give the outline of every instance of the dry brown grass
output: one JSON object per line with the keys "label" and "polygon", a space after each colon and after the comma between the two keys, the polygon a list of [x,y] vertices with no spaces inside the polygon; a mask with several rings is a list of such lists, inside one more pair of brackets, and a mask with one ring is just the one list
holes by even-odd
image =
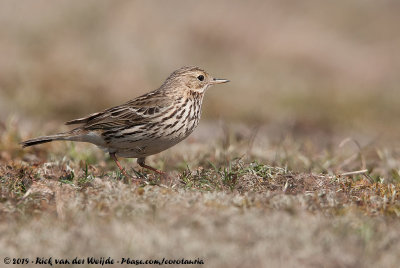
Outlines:
{"label": "dry brown grass", "polygon": [[[400,168],[400,157],[392,150],[385,150],[387,159],[379,159],[376,147],[369,145],[364,148],[362,157],[367,164],[370,172],[352,176],[339,176],[345,171],[362,166],[362,160],[356,157],[351,158],[352,150],[338,151],[325,149],[322,156],[314,150],[316,145],[307,137],[286,138],[280,141],[271,141],[265,133],[271,130],[265,127],[259,129],[249,148],[249,136],[238,126],[229,127],[203,124],[193,137],[169,151],[150,158],[150,163],[170,171],[170,179],[166,180],[138,170],[147,180],[140,185],[133,184],[131,179],[121,176],[111,161],[107,160],[100,151],[90,146],[58,143],[41,146],[22,151],[15,142],[19,140],[19,131],[9,123],[1,136],[2,156],[0,160],[1,213],[0,228],[4,231],[0,241],[3,256],[48,256],[68,258],[94,256],[128,257],[141,259],[180,258],[201,258],[210,267],[290,266],[311,267],[394,267],[399,260],[397,252],[400,246],[400,237],[398,233],[400,212],[400,177],[391,172]],[[205,145],[203,133],[209,133],[210,129],[220,129],[219,133]],[[335,134],[320,143],[334,143]],[[130,161],[124,161],[124,165],[137,166]],[[346,161],[346,169],[339,167]],[[391,162],[390,170],[385,161]],[[258,154],[264,150],[263,158]]]}

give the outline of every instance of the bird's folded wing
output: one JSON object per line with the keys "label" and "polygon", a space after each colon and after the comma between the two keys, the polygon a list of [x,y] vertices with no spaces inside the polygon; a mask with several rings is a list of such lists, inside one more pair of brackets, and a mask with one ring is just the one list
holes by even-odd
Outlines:
{"label": "bird's folded wing", "polygon": [[91,114],[86,117],[81,118],[66,122],[67,125],[74,124],[84,124],[80,127],[86,130],[102,130],[118,129],[148,123],[152,119],[159,116],[171,107],[172,101],[165,101],[167,100],[160,101],[160,99],[154,97],[150,100],[144,101],[144,95],[123,105],[117,106],[98,113]]}

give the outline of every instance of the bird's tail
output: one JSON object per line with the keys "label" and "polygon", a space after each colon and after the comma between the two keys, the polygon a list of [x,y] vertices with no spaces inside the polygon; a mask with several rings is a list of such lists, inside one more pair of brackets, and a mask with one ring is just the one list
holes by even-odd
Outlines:
{"label": "bird's tail", "polygon": [[70,134],[66,133],[59,133],[61,134],[57,134],[48,136],[44,136],[29,140],[25,141],[24,141],[20,143],[24,148],[27,147],[35,145],[49,142],[57,140],[69,140],[71,136]]}

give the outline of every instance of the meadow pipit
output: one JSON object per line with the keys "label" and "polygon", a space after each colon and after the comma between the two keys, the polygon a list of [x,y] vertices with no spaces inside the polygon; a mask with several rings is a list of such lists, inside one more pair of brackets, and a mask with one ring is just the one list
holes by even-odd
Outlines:
{"label": "meadow pipit", "polygon": [[66,122],[67,125],[81,125],[70,131],[53,135],[40,137],[22,142],[23,147],[59,140],[64,140],[84,142],[95,144],[109,154],[122,172],[127,175],[116,157],[137,158],[137,162],[140,166],[161,174],[164,173],[144,163],[146,157],[163,151],[178,143],[190,135],[198,124],[201,114],[201,107],[205,91],[212,85],[229,82],[227,80],[214,78],[199,67],[182,67],[172,73],[158,89],[129,101],[124,104],[107,109],[103,111],[91,114],[85,117]]}

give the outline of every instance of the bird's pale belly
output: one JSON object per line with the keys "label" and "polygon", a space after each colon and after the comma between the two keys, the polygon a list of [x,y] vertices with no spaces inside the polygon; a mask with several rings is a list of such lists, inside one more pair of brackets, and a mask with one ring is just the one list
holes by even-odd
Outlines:
{"label": "bird's pale belly", "polygon": [[158,139],[146,141],[141,141],[136,144],[126,144],[126,146],[121,146],[118,148],[107,148],[107,151],[111,152],[115,152],[118,156],[128,158],[135,158],[144,157],[155,154],[159,153],[175,145],[184,139],[189,135],[183,137],[179,137],[172,139]]}
{"label": "bird's pale belly", "polygon": [[130,142],[129,140],[123,141],[119,143],[104,149],[108,152],[114,153],[115,152],[117,156],[128,158],[133,158],[146,157],[150,155],[156,154],[168,149],[173,146],[180,142],[186,138],[191,134],[198,123],[198,120],[195,121],[188,124],[187,128],[177,132],[170,136],[161,135],[150,139],[145,138],[140,140],[136,142]]}

